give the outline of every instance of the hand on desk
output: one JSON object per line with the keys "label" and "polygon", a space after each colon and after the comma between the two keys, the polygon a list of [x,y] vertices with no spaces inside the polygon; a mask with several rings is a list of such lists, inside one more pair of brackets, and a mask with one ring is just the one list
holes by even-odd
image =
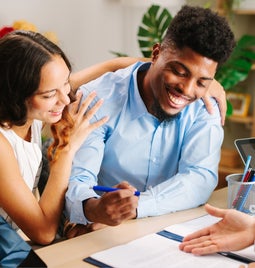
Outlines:
{"label": "hand on desk", "polygon": [[84,207],[84,211],[87,219],[93,222],[100,223],[112,226],[115,226],[129,219],[136,218],[136,211],[138,204],[138,197],[134,195],[135,188],[126,182],[123,182],[113,187],[122,189],[116,191],[105,193],[98,199],[92,198],[86,201]]}
{"label": "hand on desk", "polygon": [[253,244],[255,237],[255,219],[248,215],[233,209],[221,209],[211,206],[207,204],[205,208],[208,213],[214,216],[222,218],[219,222],[196,232],[185,237],[183,241],[179,247],[183,251],[192,253],[196,255],[203,255],[215,253],[221,251],[231,251],[240,250],[244,248]]}

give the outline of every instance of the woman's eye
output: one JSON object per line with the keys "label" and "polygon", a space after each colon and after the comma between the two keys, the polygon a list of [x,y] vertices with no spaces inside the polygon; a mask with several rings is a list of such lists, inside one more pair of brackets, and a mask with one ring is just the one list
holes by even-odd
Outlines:
{"label": "woman's eye", "polygon": [[48,99],[54,97],[56,95],[56,91],[46,94],[42,95],[43,98]]}

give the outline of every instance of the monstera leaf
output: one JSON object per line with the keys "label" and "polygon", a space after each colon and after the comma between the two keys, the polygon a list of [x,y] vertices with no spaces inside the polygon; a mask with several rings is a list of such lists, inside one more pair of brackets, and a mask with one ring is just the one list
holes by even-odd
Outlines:
{"label": "monstera leaf", "polygon": [[[230,57],[218,70],[215,76],[216,80],[223,86],[225,90],[229,90],[236,86],[239,82],[244,81],[248,76],[254,62],[255,58],[255,36],[249,35],[243,35],[239,40],[236,45]],[[231,115],[233,109],[232,105],[228,102],[227,109],[227,115]]]}
{"label": "monstera leaf", "polygon": [[252,67],[252,65],[255,59],[255,50],[254,52],[255,44],[255,36],[249,35],[243,35],[239,40],[236,45],[230,57],[226,63],[219,68],[215,76],[216,80],[220,82],[223,87],[227,90],[234,87],[240,82],[246,79]]}
{"label": "monstera leaf", "polygon": [[159,6],[160,5],[152,5],[143,16],[141,24],[139,27],[137,36],[140,49],[144,57],[151,57],[152,48],[155,43],[161,43],[163,37],[165,32],[169,25],[172,19],[172,17],[168,10]]}

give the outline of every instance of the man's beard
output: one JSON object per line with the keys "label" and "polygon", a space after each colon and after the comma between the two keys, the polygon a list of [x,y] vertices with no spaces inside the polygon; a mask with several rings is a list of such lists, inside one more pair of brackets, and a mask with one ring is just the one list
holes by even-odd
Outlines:
{"label": "man's beard", "polygon": [[163,121],[169,122],[174,120],[177,116],[178,118],[179,113],[172,115],[169,114],[164,111],[161,107],[158,101],[154,99],[154,102],[151,108],[151,109],[153,113],[158,119],[158,120],[162,122]]}

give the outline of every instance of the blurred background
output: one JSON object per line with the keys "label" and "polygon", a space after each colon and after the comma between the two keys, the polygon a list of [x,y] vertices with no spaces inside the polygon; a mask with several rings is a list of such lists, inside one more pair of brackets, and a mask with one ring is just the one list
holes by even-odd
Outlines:
{"label": "blurred background", "polygon": [[110,51],[119,51],[134,56],[141,56],[136,38],[138,26],[141,20],[143,14],[152,3],[159,3],[160,5],[168,7],[171,13],[175,14],[176,12],[185,1],[179,0],[161,0],[157,1],[143,0],[7,0],[0,0],[0,27],[12,25],[15,20],[25,20],[36,25],[39,32],[51,31],[55,33],[58,39],[58,43],[68,56],[72,62],[74,70],[76,70],[113,57]]}

